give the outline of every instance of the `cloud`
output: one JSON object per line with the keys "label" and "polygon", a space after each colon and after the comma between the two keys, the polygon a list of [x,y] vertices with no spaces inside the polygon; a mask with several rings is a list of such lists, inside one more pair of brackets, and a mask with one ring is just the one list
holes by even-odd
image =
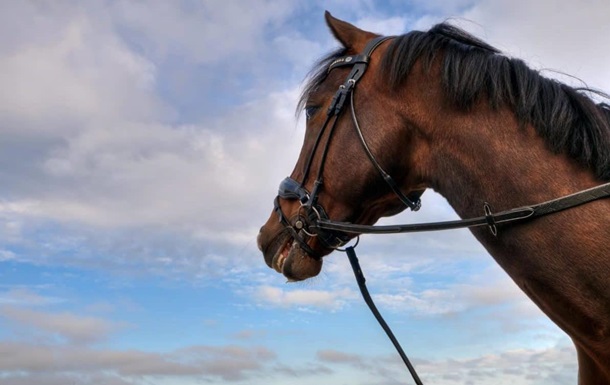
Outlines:
{"label": "cloud", "polygon": [[[153,63],[129,49],[112,31],[110,25],[74,9],[68,9],[63,17],[55,17],[57,12],[64,12],[51,6],[45,16],[47,22],[35,26],[37,33],[53,35],[56,39],[33,42],[23,42],[5,55],[0,66],[1,71],[0,80],[9,92],[3,94],[0,100],[3,104],[2,115],[3,131],[16,135],[20,133],[36,133],[43,138],[60,134],[72,134],[79,131],[81,125],[95,121],[108,123],[118,116],[127,116],[138,119],[158,118],[161,106],[155,95],[150,92],[155,80],[155,67]],[[30,16],[35,17],[39,15],[40,10],[34,10]],[[63,19],[68,15],[72,16],[67,20]]]}
{"label": "cloud", "polygon": [[[67,379],[71,382],[84,383],[140,384],[147,378],[183,380],[187,383],[199,379],[235,382],[258,376],[268,372],[271,365],[281,365],[275,352],[264,346],[218,345],[192,345],[165,352],[144,351],[130,348],[112,348],[112,335],[129,326],[125,323],[67,312],[42,311],[10,305],[0,307],[0,320],[13,337],[0,342],[0,356],[7,358],[0,361],[0,371],[3,377],[3,383],[27,383],[54,384]],[[41,303],[37,297],[32,300],[33,295],[26,293],[29,300],[21,305]],[[25,297],[14,293],[12,297]]]}
{"label": "cloud", "polygon": [[129,38],[155,56],[164,58],[171,55],[175,55],[197,63],[223,62],[228,58],[240,57],[244,60],[262,49],[264,44],[264,33],[267,26],[283,21],[296,7],[296,3],[291,1],[257,0],[250,2],[248,6],[254,12],[244,12],[243,4],[233,1],[219,3],[207,0],[202,2],[187,1],[177,6],[163,1],[152,1],[145,4],[140,4],[129,1],[118,1],[113,4],[110,11],[120,26],[125,30]]}
{"label": "cloud", "polygon": [[0,248],[0,262],[7,261],[11,260],[15,258],[15,254],[12,252],[8,250],[1,250]]}
{"label": "cloud", "polygon": [[398,35],[404,33],[408,22],[407,18],[401,16],[397,16],[386,18],[376,18],[368,16],[370,17],[365,17],[358,20],[354,23],[359,28],[368,31],[385,35]]}
{"label": "cloud", "polygon": [[[543,349],[531,349],[509,350],[497,353],[458,359],[424,359],[414,358],[412,361],[423,382],[444,385],[453,385],[486,382],[503,385],[516,384],[522,385],[543,384],[572,383],[576,381],[576,355],[573,347],[561,344],[556,346]],[[407,375],[407,370],[397,355],[388,356],[345,353],[339,350],[319,350],[316,354],[317,359],[324,362],[349,365],[352,371],[357,370],[361,372],[359,380],[353,383],[360,384],[378,383],[387,384],[401,383],[400,379]],[[370,383],[363,374],[369,375],[376,380]]]}
{"label": "cloud", "polygon": [[[113,12],[122,7],[138,7],[128,2],[116,2],[116,9],[54,5],[45,10],[32,5],[11,10],[45,21],[32,26],[38,36],[49,35],[54,39],[16,39],[6,51],[0,67],[0,82],[16,94],[1,100],[0,123],[3,139],[0,145],[0,161],[8,165],[0,175],[3,192],[0,202],[0,235],[5,241],[0,258],[38,263],[109,268],[134,266],[134,272],[141,272],[140,263],[146,263],[148,272],[164,274],[172,264],[171,272],[224,272],[229,259],[218,255],[241,255],[238,251],[249,243],[255,251],[254,239],[258,228],[269,211],[256,202],[271,201],[273,186],[291,169],[289,163],[266,167],[273,155],[292,159],[298,151],[298,143],[285,145],[286,139],[294,137],[295,125],[293,111],[298,92],[296,88],[267,94],[260,100],[251,100],[228,115],[195,122],[173,123],[173,109],[158,91],[160,75],[157,59],[135,48],[132,41],[117,31]],[[156,26],[179,30],[183,9],[177,9],[166,25],[154,21],[163,19],[164,4],[151,4],[149,25],[133,24],[150,36],[153,44],[170,46],[184,35],[170,34],[166,43],[155,41],[163,38],[148,30]],[[290,11],[287,5],[264,3],[270,8],[264,17],[258,14],[245,27],[262,31],[264,24]],[[185,60],[195,60],[195,45],[184,48]],[[187,19],[205,29],[206,23],[193,17]],[[226,55],[238,55],[241,45],[227,51]],[[122,255],[130,255],[127,266],[120,260]],[[213,27],[231,29],[221,21]],[[124,17],[141,17],[127,12]],[[214,5],[214,13],[223,11]],[[196,52],[207,52],[199,46]]]}
{"label": "cloud", "polygon": [[37,306],[57,304],[65,301],[65,299],[57,297],[40,295],[35,291],[28,287],[16,286],[9,286],[8,290],[4,292],[0,292],[0,305],[21,306],[19,307],[30,306]]}
{"label": "cloud", "polygon": [[[229,266],[261,264],[261,259],[251,257],[256,252],[255,237],[259,227],[271,211],[271,200],[278,181],[290,172],[292,160],[285,162],[269,162],[271,156],[292,159],[298,154],[296,135],[302,135],[295,128],[293,108],[297,92],[292,90],[288,92],[270,94],[266,98],[241,107],[238,114],[211,122],[206,126],[172,126],[152,124],[128,124],[109,129],[87,129],[68,140],[67,144],[49,151],[52,155],[46,160],[32,160],[43,165],[46,177],[39,179],[34,175],[20,186],[12,186],[18,199],[0,201],[0,234],[5,227],[12,257],[20,261],[95,267],[120,270],[124,273],[142,272],[141,263],[145,263],[147,272],[166,274],[224,274]],[[226,126],[241,126],[238,133],[218,133]],[[7,174],[16,178],[23,170],[9,170]],[[254,172],[252,165],[270,164]],[[263,131],[261,125],[273,126],[275,130]],[[251,246],[244,254],[244,245]],[[36,187],[44,181],[45,188]]]}
{"label": "cloud", "polygon": [[[275,373],[290,377],[290,383],[296,383],[296,381],[303,381],[303,379],[307,379],[312,376],[317,376],[321,377],[316,381],[320,381],[322,378],[328,380],[328,376],[335,374],[335,371],[327,366],[316,363],[306,363],[297,365],[293,364],[289,365],[281,364],[275,365],[272,369]],[[285,383],[286,379],[282,377],[281,384]]]}
{"label": "cloud", "polygon": [[[600,64],[610,62],[610,52],[599,48],[610,44],[610,27],[605,19],[610,11],[610,4],[602,1],[588,0],[575,7],[572,2],[566,0],[529,2],[524,0],[513,2],[492,1],[475,3],[462,16],[479,24],[479,34],[492,43],[514,55],[524,59],[536,68],[548,68],[558,70],[582,79],[591,86],[607,90],[610,89],[610,69]],[[550,72],[544,72],[544,76],[559,77],[562,81],[581,86],[578,81]]]}
{"label": "cloud", "polygon": [[248,340],[261,339],[267,336],[268,334],[269,333],[265,330],[261,330],[245,329],[233,334],[231,337],[238,340],[244,340],[244,341]]}
{"label": "cloud", "polygon": [[35,332],[41,332],[48,335],[55,336],[69,343],[78,344],[88,344],[105,340],[109,334],[123,327],[123,326],[100,318],[84,316],[66,312],[60,313],[52,313],[36,311],[12,306],[4,306],[0,316],[6,320],[16,329],[29,329]]}
{"label": "cloud", "polygon": [[92,349],[84,347],[31,344],[11,342],[0,342],[0,354],[5,357],[0,364],[0,370],[9,375],[35,377],[44,373],[82,375],[86,376],[97,375],[104,373],[113,374],[129,381],[139,380],[143,377],[162,377],[173,378],[190,377],[210,380],[221,379],[229,382],[242,380],[255,373],[265,371],[266,364],[275,362],[275,354],[266,348],[260,347],[249,348],[236,346],[194,346],[165,354],[130,350]]}
{"label": "cloud", "polygon": [[253,298],[262,304],[283,307],[317,307],[327,309],[339,309],[349,300],[355,298],[355,293],[348,289],[337,291],[311,290],[295,289],[297,290],[283,289],[264,285],[256,288],[254,293]]}
{"label": "cloud", "polygon": [[[277,133],[283,129],[293,130],[295,125],[292,113],[297,98],[296,83],[293,90],[268,93],[260,101],[251,100],[231,114],[202,122],[172,123],[172,108],[156,88],[160,76],[155,58],[135,49],[132,42],[116,30],[115,18],[124,17],[135,35],[148,37],[155,46],[179,47],[188,44],[190,48],[179,49],[184,60],[194,62],[196,54],[211,55],[219,61],[257,48],[243,39],[260,38],[266,23],[285,17],[292,7],[284,2],[261,1],[257,12],[238,12],[238,5],[230,2],[220,7],[212,3],[193,4],[183,7],[169,7],[162,2],[154,2],[144,7],[128,2],[114,2],[111,9],[53,6],[43,10],[34,6],[18,9],[34,18],[44,17],[45,23],[33,25],[39,35],[53,35],[56,39],[16,42],[0,65],[2,84],[13,93],[7,93],[0,116],[3,129],[2,159],[10,165],[0,179],[11,199],[3,198],[1,211],[19,224],[18,217],[31,221],[39,218],[97,226],[171,225],[244,216],[249,202],[241,191],[244,185],[259,181],[260,175],[252,175],[252,164],[265,164],[271,154],[265,149],[276,148],[279,156],[287,154]],[[235,43],[216,44],[216,37],[227,31]],[[215,55],[212,47],[227,51],[226,55]]]}
{"label": "cloud", "polygon": [[576,382],[577,364],[576,354],[573,347],[562,346],[538,350],[514,350],[467,359],[439,361],[430,361],[415,363],[422,373],[429,373],[424,379],[428,376],[428,381],[440,384],[464,384],[470,381],[476,383],[482,380],[492,381],[496,384],[559,384]]}
{"label": "cloud", "polygon": [[352,354],[339,351],[331,349],[327,349],[323,350],[316,351],[316,358],[324,362],[335,363],[342,363],[353,364],[358,366],[362,366],[363,361],[362,357],[356,354]]}
{"label": "cloud", "polygon": [[[460,279],[444,278],[437,272],[432,274],[438,280],[429,287],[417,279],[412,283],[402,286],[385,283],[372,293],[373,298],[382,310],[398,314],[408,314],[413,317],[448,323],[447,327],[459,329],[475,319],[484,322],[487,326],[502,333],[525,335],[532,330],[556,335],[560,331],[551,325],[546,316],[514,283],[504,272],[490,261],[488,266],[475,274],[465,275],[463,269],[458,268]],[[487,329],[473,329],[468,332],[473,334],[472,339],[483,338],[488,334]]]}
{"label": "cloud", "polygon": [[3,385],[29,385],[33,384],[44,385],[61,385],[78,383],[79,384],[93,384],[116,385],[133,385],[137,383],[130,380],[126,380],[117,375],[100,373],[88,374],[73,374],[41,373],[36,373],[34,374],[25,374],[7,375],[3,376],[2,381]]}

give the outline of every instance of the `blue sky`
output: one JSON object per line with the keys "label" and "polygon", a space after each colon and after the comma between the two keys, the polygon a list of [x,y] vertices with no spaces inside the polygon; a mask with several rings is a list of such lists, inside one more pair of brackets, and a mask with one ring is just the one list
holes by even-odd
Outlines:
{"label": "blue sky", "polygon": [[[0,381],[4,384],[351,384],[410,384],[397,355],[363,304],[344,254],[328,256],[320,277],[292,285],[266,266],[256,246],[255,235],[270,213],[277,185],[292,169],[302,141],[303,123],[294,113],[301,82],[316,59],[336,46],[323,21],[324,9],[367,30],[396,35],[448,19],[530,65],[573,85],[579,82],[549,69],[571,74],[595,88],[610,91],[610,50],[599,48],[610,46],[609,4],[604,0],[568,1],[329,1],[59,1],[4,1],[0,5]],[[441,233],[363,237],[358,252],[372,294],[427,384],[448,385],[489,383],[518,385],[573,384],[576,380],[576,356],[568,338],[532,305],[466,230]],[[389,222],[427,221],[457,218],[441,196],[426,192],[422,211],[385,220]]]}

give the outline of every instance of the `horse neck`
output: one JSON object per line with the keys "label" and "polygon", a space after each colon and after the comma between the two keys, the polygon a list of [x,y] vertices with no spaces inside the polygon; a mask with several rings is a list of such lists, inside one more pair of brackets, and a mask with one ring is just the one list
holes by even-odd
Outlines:
{"label": "horse neck", "polygon": [[[489,203],[494,212],[553,199],[600,184],[591,171],[564,155],[551,152],[546,143],[531,126],[522,126],[509,108],[493,108],[483,101],[479,102],[468,112],[461,111],[448,105],[442,98],[442,92],[432,82],[422,83],[420,90],[415,87],[402,100],[409,132],[416,132],[420,143],[413,146],[414,152],[410,157],[410,172],[414,172],[432,188],[444,196],[462,218],[482,215],[485,201]],[[610,311],[610,294],[607,282],[610,271],[610,246],[606,240],[610,232],[610,201],[602,200],[525,223],[501,227],[496,238],[485,228],[473,230],[475,236],[516,283],[545,313],[571,336],[579,347],[587,350],[591,356],[601,355],[610,363],[610,322],[606,319]],[[610,382],[610,368],[607,368],[607,377]]]}
{"label": "horse neck", "polygon": [[[430,187],[445,197],[454,210],[463,218],[483,215],[486,203],[495,212],[543,202],[574,193],[600,184],[591,171],[566,155],[552,152],[544,139],[537,134],[533,126],[520,124],[511,110],[507,108],[493,108],[484,101],[478,103],[469,111],[465,112],[451,107],[439,99],[438,104],[433,103],[422,106],[418,113],[431,109],[425,113],[432,117],[418,128],[425,143],[422,147],[424,153],[416,154],[415,172]],[[542,243],[550,239],[553,243],[558,234],[566,233],[557,243],[574,248],[580,245],[582,237],[589,238],[588,232],[595,231],[610,235],[610,222],[605,220],[591,222],[590,218],[598,218],[601,212],[610,215],[610,201],[604,200],[537,220],[525,226],[520,224],[510,227],[514,238],[490,236],[487,230],[474,230],[474,234],[492,254],[505,269],[512,261],[514,252],[528,257]],[[502,260],[505,253],[510,261]],[[548,261],[540,260],[539,267]]]}
{"label": "horse neck", "polygon": [[573,193],[599,184],[591,171],[564,155],[553,153],[543,138],[538,135],[532,126],[523,126],[517,122],[512,111],[508,109],[492,109],[482,102],[469,113],[456,112],[442,114],[431,136],[427,179],[432,187],[444,196],[461,216],[481,215],[483,205],[486,201],[497,211],[541,202]]}
{"label": "horse neck", "polygon": [[406,130],[411,133],[415,130],[419,144],[413,143],[413,154],[408,158],[406,167],[415,168],[418,177],[446,198],[461,217],[481,215],[484,202],[489,202],[496,211],[549,200],[600,184],[589,169],[563,154],[553,153],[544,139],[538,135],[534,126],[521,124],[517,119],[514,112],[505,106],[493,107],[485,100],[480,100],[467,111],[455,107],[446,98],[438,76],[424,75],[415,69],[421,75],[409,78],[409,82],[398,102],[400,110],[406,115],[402,121],[408,121]]}

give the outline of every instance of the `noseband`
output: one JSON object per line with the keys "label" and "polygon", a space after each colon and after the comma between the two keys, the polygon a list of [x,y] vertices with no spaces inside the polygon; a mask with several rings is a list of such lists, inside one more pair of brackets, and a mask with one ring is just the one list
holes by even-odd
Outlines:
{"label": "noseband", "polygon": [[[345,81],[336,92],[327,111],[325,121],[316,139],[312,150],[307,160],[303,177],[300,182],[288,177],[281,182],[278,193],[274,201],[274,210],[280,221],[303,250],[315,258],[317,254],[307,243],[309,239],[316,237],[325,248],[336,249],[344,245],[351,237],[341,232],[320,228],[317,223],[329,221],[327,213],[318,202],[318,196],[323,184],[322,173],[329,149],[330,141],[340,115],[349,97],[350,103],[352,120],[363,148],[368,158],[390,188],[404,204],[415,212],[421,207],[420,192],[406,195],[402,192],[394,180],[379,164],[367,144],[359,125],[356,117],[353,99],[353,93],[356,85],[367,69],[371,54],[382,43],[392,37],[377,37],[368,43],[361,54],[344,56],[333,61],[328,68],[328,72],[335,68],[352,66],[352,70]],[[322,151],[322,155],[317,174],[311,194],[304,186],[311,169],[312,162],[327,126],[329,133]],[[298,212],[294,217],[288,218],[281,209],[280,198],[286,200],[298,200],[300,204]]]}

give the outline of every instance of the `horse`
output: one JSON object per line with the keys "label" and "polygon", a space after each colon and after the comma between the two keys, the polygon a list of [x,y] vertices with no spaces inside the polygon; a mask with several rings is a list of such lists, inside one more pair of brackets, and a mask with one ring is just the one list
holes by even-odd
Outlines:
{"label": "horse", "polygon": [[[599,99],[606,97],[601,91],[573,87],[542,75],[519,59],[503,55],[498,49],[453,25],[443,22],[425,32],[419,31],[383,38],[325,13],[326,24],[342,47],[320,60],[310,74],[298,106],[307,116],[305,137],[299,157],[291,175],[282,183],[271,215],[258,234],[257,242],[267,264],[293,282],[316,276],[322,269],[323,258],[358,234],[335,231],[323,231],[314,224],[325,219],[367,225],[410,208],[416,211],[422,192],[429,188],[441,194],[462,219],[493,210],[504,210],[569,195],[610,181],[610,106]],[[610,200],[599,199],[571,209],[525,221],[498,224],[496,233],[482,226],[470,231],[521,290],[572,339],[577,352],[579,385],[610,385]],[[343,106],[351,104],[351,115]]]}

